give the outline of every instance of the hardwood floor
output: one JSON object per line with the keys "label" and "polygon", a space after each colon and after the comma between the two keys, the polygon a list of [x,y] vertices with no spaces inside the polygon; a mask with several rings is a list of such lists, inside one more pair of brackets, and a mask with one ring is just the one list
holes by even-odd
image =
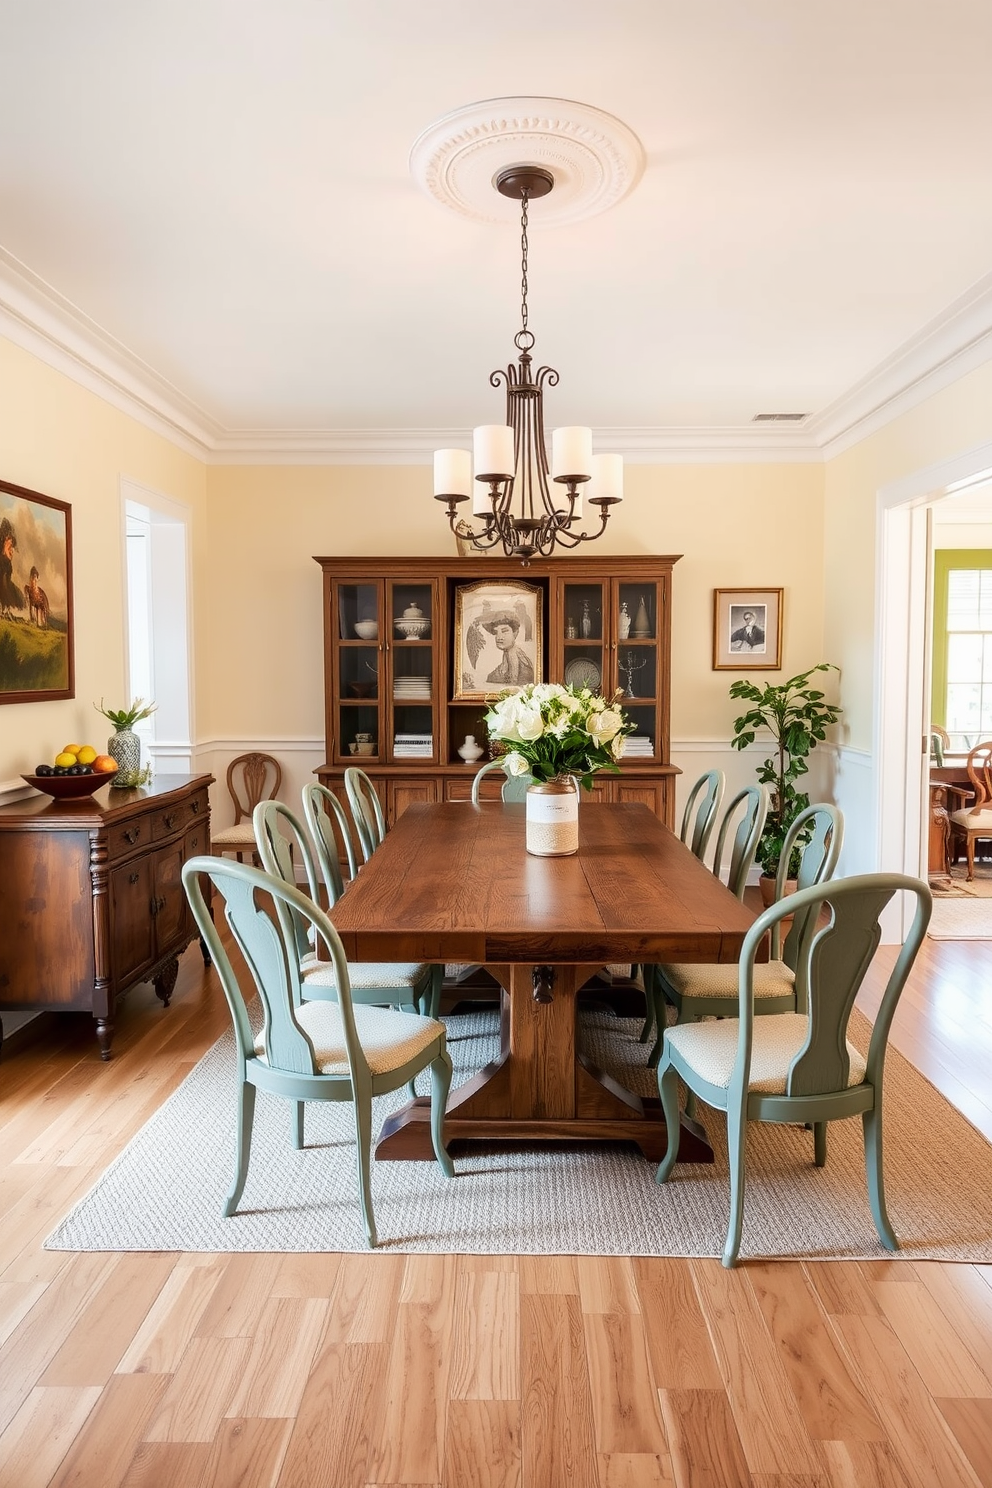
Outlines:
{"label": "hardwood floor", "polygon": [[[66,1018],[53,1037],[0,1058],[0,1488],[359,1488],[397,1485],[658,1488],[992,1488],[992,1267],[901,1262],[749,1264],[729,1273],[712,1260],[354,1255],[69,1254],[42,1251],[44,1236],[227,1025],[226,1008],[195,947],[185,954],[172,1007],[163,1011],[150,986],[136,989],[122,1008],[111,1064],[102,1064],[87,1018]],[[992,943],[928,942],[896,1018],[893,1041],[992,1140]],[[870,1013],[877,982],[862,999]]]}

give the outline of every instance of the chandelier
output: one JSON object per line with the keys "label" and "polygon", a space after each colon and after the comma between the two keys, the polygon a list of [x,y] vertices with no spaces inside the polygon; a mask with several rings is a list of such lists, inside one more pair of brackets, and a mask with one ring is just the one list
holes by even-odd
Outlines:
{"label": "chandelier", "polygon": [[[519,360],[490,374],[490,386],[506,388],[506,424],[475,427],[472,452],[461,449],[436,450],[434,456],[434,497],[446,503],[449,524],[455,533],[483,552],[501,546],[504,553],[527,564],[534,555],[549,556],[557,546],[568,549],[603,535],[612,507],[622,499],[622,456],[613,454],[592,455],[592,429],[566,426],[552,431],[552,462],[549,470],[544,428],[543,395],[545,385],[555,387],[560,379],[557,370],[543,365],[533,374],[531,353],[535,339],[528,326],[528,202],[547,195],[555,185],[552,173],[537,166],[513,166],[498,173],[494,183],[500,194],[521,202],[521,328],[514,338]],[[584,531],[584,499],[599,512],[599,525],[594,531]],[[459,507],[471,498],[472,524],[460,515]]]}

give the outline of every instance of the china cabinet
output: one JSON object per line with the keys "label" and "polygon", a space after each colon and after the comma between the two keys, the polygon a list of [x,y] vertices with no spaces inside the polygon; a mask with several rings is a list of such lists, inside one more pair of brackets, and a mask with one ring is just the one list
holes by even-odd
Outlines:
{"label": "china cabinet", "polygon": [[[480,661],[477,698],[468,700],[456,648],[464,643],[459,592],[470,593],[478,615],[490,584],[497,606],[502,587],[524,584],[539,592],[540,633],[529,637],[524,650],[543,680],[586,685],[610,698],[622,690],[622,704],[635,724],[619,776],[598,776],[590,800],[643,801],[669,826],[673,825],[675,768],[670,764],[671,584],[675,556],[640,555],[536,560],[527,567],[505,558],[315,558],[323,573],[325,761],[316,771],[321,781],[343,796],[343,770],[357,763],[373,780],[389,824],[412,802],[468,800],[477,764],[465,742],[470,737],[486,749],[486,664]],[[483,780],[483,797],[497,797],[501,779],[497,771]]]}

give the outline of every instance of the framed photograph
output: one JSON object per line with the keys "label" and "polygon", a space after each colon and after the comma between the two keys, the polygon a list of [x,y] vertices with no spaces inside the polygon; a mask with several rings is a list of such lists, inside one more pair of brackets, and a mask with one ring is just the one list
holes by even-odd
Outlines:
{"label": "framed photograph", "polygon": [[0,480],[0,704],[73,698],[74,690],[71,524],[71,508],[69,504]]}
{"label": "framed photograph", "polygon": [[543,680],[543,589],[519,581],[507,580],[455,586],[453,700],[479,700]]}
{"label": "framed photograph", "polygon": [[783,588],[768,589],[716,589],[714,597],[713,670],[776,670],[781,669]]}

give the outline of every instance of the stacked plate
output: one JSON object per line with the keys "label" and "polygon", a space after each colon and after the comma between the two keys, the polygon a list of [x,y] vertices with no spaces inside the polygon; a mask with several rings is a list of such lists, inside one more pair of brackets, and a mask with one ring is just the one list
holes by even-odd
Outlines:
{"label": "stacked plate", "polygon": [[625,747],[625,758],[648,757],[653,758],[654,753],[653,740],[648,736],[635,735],[627,736]]}
{"label": "stacked plate", "polygon": [[425,676],[399,676],[394,679],[393,690],[394,702],[418,702],[431,700],[431,689],[430,678]]}

